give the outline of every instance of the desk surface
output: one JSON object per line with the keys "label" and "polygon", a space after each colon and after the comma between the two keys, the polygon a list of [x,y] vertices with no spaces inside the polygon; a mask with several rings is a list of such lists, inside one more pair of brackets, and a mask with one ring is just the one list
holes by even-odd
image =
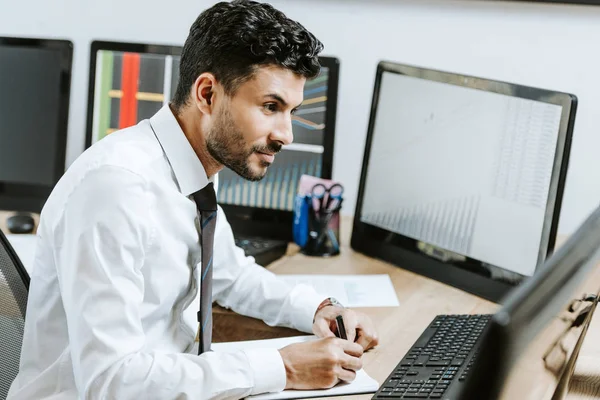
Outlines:
{"label": "desk surface", "polygon": [[[434,317],[439,314],[493,313],[497,309],[498,305],[455,288],[357,253],[348,248],[351,220],[345,218],[342,222],[342,251],[340,255],[332,258],[313,258],[300,254],[296,246],[290,245],[287,256],[270,265],[269,269],[277,274],[389,274],[397,294],[401,306],[392,308],[360,308],[373,319],[380,336],[380,345],[363,355],[363,365],[367,373],[381,383],[388,375]],[[567,400],[600,399],[600,314],[598,312],[591,324],[580,354]],[[237,315],[215,305],[214,330],[214,341],[257,339],[299,335],[297,331],[291,329],[269,327],[261,321]],[[0,229],[6,232],[4,222],[7,214],[0,212]],[[373,395],[354,395],[352,399],[370,399]]]}
{"label": "desk surface", "polygon": [[[277,274],[389,274],[397,294],[400,306],[392,308],[363,308],[359,309],[371,317],[377,328],[380,336],[380,345],[363,356],[364,370],[381,384],[435,316],[439,314],[449,314],[492,313],[500,306],[455,288],[355,252],[348,247],[351,220],[344,218],[342,229],[342,250],[340,255],[332,258],[315,258],[302,255],[294,245],[290,245],[287,256],[271,264],[268,268]],[[597,312],[588,332],[578,360],[567,400],[600,399],[600,316]],[[298,332],[290,329],[268,327],[260,321],[240,316],[215,306],[215,327],[214,336],[216,341],[255,339],[298,335]],[[370,399],[373,395],[353,395],[352,399]]]}

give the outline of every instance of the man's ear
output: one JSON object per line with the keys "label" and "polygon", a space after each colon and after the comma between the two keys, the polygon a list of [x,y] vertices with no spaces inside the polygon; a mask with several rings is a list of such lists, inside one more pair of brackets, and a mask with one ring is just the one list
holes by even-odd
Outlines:
{"label": "man's ear", "polygon": [[203,73],[198,77],[194,83],[192,94],[193,100],[198,109],[205,114],[211,114],[213,110],[215,95],[216,97],[216,90],[217,82],[214,75],[210,73]]}

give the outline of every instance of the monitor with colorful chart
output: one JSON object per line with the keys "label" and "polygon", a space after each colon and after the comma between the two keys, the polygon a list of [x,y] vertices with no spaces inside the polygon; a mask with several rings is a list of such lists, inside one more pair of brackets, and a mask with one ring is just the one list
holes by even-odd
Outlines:
{"label": "monitor with colorful chart", "polygon": [[116,130],[130,127],[145,119],[149,118],[173,97],[178,82],[181,47],[149,44],[94,41],[91,47],[91,56],[89,86],[87,133],[86,148]]}

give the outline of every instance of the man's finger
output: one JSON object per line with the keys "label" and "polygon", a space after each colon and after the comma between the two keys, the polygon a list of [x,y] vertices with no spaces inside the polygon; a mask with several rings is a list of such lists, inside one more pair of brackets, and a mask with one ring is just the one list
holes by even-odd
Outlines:
{"label": "man's finger", "polygon": [[354,312],[343,312],[343,318],[347,339],[349,342],[354,342],[356,338],[356,332],[358,321]]}
{"label": "man's finger", "polygon": [[377,345],[379,340],[375,329],[369,317],[365,315],[361,315],[357,324],[357,338],[356,342],[362,346],[365,351]]}
{"label": "man's finger", "polygon": [[345,353],[355,357],[361,357],[364,351],[363,347],[360,345],[356,343],[352,342],[348,340],[340,340],[340,344]]}
{"label": "man's finger", "polygon": [[328,337],[335,337],[335,335],[331,330],[328,322],[324,319],[321,318],[314,322],[313,329],[314,333],[319,337],[325,338]]}
{"label": "man's finger", "polygon": [[341,366],[345,369],[356,371],[362,369],[362,362],[361,358],[352,356],[345,354],[345,355],[341,357]]}
{"label": "man's finger", "polygon": [[338,378],[343,381],[347,382],[351,382],[356,378],[356,374],[354,371],[341,368],[338,374]]}
{"label": "man's finger", "polygon": [[374,331],[368,331],[364,329],[359,328],[357,332],[357,338],[356,343],[362,346],[363,349],[366,350],[376,346],[378,343],[378,339]]}

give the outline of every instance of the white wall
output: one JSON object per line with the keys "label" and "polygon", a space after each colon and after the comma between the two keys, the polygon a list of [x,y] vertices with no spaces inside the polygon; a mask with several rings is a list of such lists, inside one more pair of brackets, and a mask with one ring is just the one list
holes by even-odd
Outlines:
{"label": "white wall", "polygon": [[[377,61],[384,59],[575,93],[580,100],[559,232],[572,232],[600,200],[600,158],[596,155],[600,146],[600,50],[600,6],[575,6],[482,1],[426,0],[271,0],[273,4],[314,32],[326,45],[325,53],[341,58],[341,71],[334,167],[335,178],[341,180],[347,187],[346,213],[353,214],[368,119],[374,73]],[[95,39],[182,44],[193,21],[201,10],[214,3],[210,0],[34,0],[26,1],[0,0],[0,35],[71,38],[75,45],[67,163],[71,163],[84,148],[89,43]]]}

